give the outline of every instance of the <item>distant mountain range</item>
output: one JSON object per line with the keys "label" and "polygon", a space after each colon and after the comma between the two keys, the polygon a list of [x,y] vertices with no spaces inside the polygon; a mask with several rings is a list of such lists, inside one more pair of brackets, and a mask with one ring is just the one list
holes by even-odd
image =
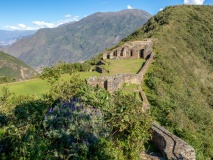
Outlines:
{"label": "distant mountain range", "polygon": [[0,46],[3,46],[10,45],[20,39],[30,35],[32,35],[37,31],[32,30],[34,31],[20,31],[14,30],[16,31],[6,30],[0,30]]}
{"label": "distant mountain range", "polygon": [[81,20],[77,22],[62,25],[56,28],[50,29],[41,29],[37,31],[34,35],[20,40],[10,46],[4,48],[5,52],[19,58],[28,64],[34,67],[49,66],[54,62],[60,61],[71,62],[80,62],[91,58],[102,51],[106,48],[111,47],[115,45],[121,40],[148,21],[151,16],[150,14],[142,10],[130,9],[132,10],[125,10],[117,12],[96,13],[86,17]]}
{"label": "distant mountain range", "polygon": [[21,80],[28,79],[36,75],[38,73],[35,70],[20,60],[10,55],[0,51],[0,77],[5,76],[3,77],[14,78],[16,80]]}

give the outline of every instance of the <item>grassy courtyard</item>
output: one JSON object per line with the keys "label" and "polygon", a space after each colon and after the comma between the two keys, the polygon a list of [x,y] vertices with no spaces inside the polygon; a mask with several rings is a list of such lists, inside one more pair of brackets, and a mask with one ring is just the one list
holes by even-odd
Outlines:
{"label": "grassy courtyard", "polygon": [[[145,60],[141,59],[137,59],[133,60],[107,60],[108,64],[109,65],[103,65],[104,68],[110,72],[102,74],[94,71],[95,72],[79,72],[80,76],[80,78],[85,79],[86,79],[92,76],[96,76],[98,77],[103,75],[107,76],[116,74],[127,73],[137,73],[141,67]],[[37,78],[35,79],[28,80],[24,81],[16,82],[5,84],[1,84],[0,87],[0,95],[2,95],[2,89],[3,87],[7,87],[8,88],[10,92],[14,93],[17,95],[34,95],[38,97],[40,97],[44,94],[48,92],[50,86],[48,85],[47,81]],[[62,77],[63,80],[68,80],[70,76],[69,74],[63,74]],[[127,92],[129,92],[129,88],[128,91],[124,91]]]}

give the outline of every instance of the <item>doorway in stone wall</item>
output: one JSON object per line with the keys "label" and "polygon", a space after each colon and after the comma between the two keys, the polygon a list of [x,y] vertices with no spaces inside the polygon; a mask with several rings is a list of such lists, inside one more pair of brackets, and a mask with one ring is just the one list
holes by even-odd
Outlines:
{"label": "doorway in stone wall", "polygon": [[117,51],[114,51],[113,54],[114,57],[117,57]]}
{"label": "doorway in stone wall", "polygon": [[140,58],[145,58],[144,55],[144,49],[140,50]]}
{"label": "doorway in stone wall", "polygon": [[133,55],[133,50],[131,50],[130,53],[130,57],[134,56]]}
{"label": "doorway in stone wall", "polygon": [[107,91],[107,81],[104,81],[104,87]]}

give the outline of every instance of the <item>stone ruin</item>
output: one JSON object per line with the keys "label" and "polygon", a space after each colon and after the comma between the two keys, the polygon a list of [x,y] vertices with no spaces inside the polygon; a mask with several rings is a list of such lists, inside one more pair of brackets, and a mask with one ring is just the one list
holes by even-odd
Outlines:
{"label": "stone ruin", "polygon": [[137,41],[126,43],[123,45],[117,48],[110,51],[105,51],[103,54],[103,60],[108,59],[137,59],[141,58],[146,59],[151,52],[152,52],[152,48],[153,42],[151,40],[147,39],[143,41]]}
{"label": "stone ruin", "polygon": [[141,84],[141,76],[137,74],[115,74],[117,75],[109,76],[101,76],[100,78],[94,77],[90,77],[92,78],[87,79],[87,84],[94,86],[98,86],[97,85],[102,88],[104,88],[110,92],[113,92],[119,89],[124,83],[131,84]]}
{"label": "stone ruin", "polygon": [[126,83],[127,84],[141,84],[143,77],[147,70],[149,65],[152,61],[155,55],[155,53],[153,52],[151,53],[150,53],[147,60],[144,65],[141,69],[138,74],[118,74],[111,76],[102,76],[98,78],[99,77],[94,76],[87,79],[87,83],[88,85],[97,86],[97,85],[102,88],[104,88],[108,91],[112,93],[120,88],[121,88],[122,84]]}
{"label": "stone ruin", "polygon": [[[87,80],[87,84],[94,86],[98,86],[104,88],[112,93],[120,88],[124,83],[131,84],[141,84],[144,76],[149,66],[152,62],[154,58],[155,54],[152,50],[152,43],[149,39],[145,41],[139,41],[127,43],[120,47],[112,50],[113,51],[104,52],[103,56],[103,60],[106,59],[131,59],[142,58],[147,59],[145,63],[142,67],[138,74],[119,74],[111,76],[92,77]],[[174,135],[164,128],[154,123],[151,128],[152,136],[152,140],[156,146],[167,159],[172,160],[172,159],[177,160],[195,160],[196,158],[195,150],[189,145],[178,137]],[[149,103],[145,93],[141,89],[140,93],[143,100],[143,108],[145,104],[144,110],[147,110],[149,107]]]}
{"label": "stone ruin", "polygon": [[154,123],[153,124],[151,128],[152,136],[152,140],[156,146],[167,159],[172,160],[170,159],[179,160],[194,160],[196,159],[195,150],[188,144],[178,137],[174,135],[164,128]]}

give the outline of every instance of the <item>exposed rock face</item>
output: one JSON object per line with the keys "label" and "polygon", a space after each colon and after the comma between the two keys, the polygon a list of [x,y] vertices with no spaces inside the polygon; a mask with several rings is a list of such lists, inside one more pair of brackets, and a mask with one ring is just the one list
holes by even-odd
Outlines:
{"label": "exposed rock face", "polygon": [[172,159],[183,160],[196,160],[195,151],[192,147],[182,140],[168,131],[162,127],[154,123],[153,124],[151,128],[152,134],[152,140],[160,151],[161,151],[166,158],[170,160]]}

